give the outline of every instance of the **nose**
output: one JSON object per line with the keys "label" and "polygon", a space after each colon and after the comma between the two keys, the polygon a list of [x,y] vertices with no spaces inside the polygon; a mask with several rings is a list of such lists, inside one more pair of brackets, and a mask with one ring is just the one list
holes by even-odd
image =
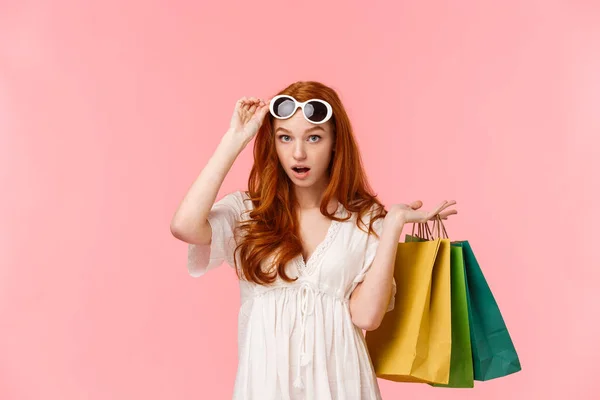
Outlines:
{"label": "nose", "polygon": [[296,141],[296,142],[294,146],[293,155],[295,159],[302,160],[302,159],[306,158],[305,144],[301,141]]}

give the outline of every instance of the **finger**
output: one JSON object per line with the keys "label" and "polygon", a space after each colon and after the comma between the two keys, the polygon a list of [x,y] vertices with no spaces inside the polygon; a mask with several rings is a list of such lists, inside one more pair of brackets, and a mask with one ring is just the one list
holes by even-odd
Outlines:
{"label": "finger", "polygon": [[446,199],[445,201],[444,201],[437,206],[431,214],[434,215],[436,215],[440,213],[445,207],[447,203]]}
{"label": "finger", "polygon": [[455,215],[459,212],[455,210],[448,210],[440,213],[439,216],[443,219],[447,219],[448,216],[453,215]]}
{"label": "finger", "polygon": [[261,115],[261,117],[263,117],[268,113],[270,112],[270,108],[268,104],[265,104],[261,110],[260,109]]}
{"label": "finger", "polygon": [[242,98],[238,99],[235,106],[236,110],[240,110],[243,106],[245,101],[245,98]]}
{"label": "finger", "polygon": [[258,106],[258,104],[256,103],[251,103],[250,108],[249,106],[249,111],[250,113],[254,113],[256,110]]}
{"label": "finger", "polygon": [[446,201],[446,203],[443,207],[442,210],[447,208],[456,204],[456,201],[454,200],[450,200],[452,201]]}
{"label": "finger", "polygon": [[422,201],[418,200],[416,201],[412,201],[414,202],[410,203],[410,207],[414,210],[419,209],[423,205]]}
{"label": "finger", "polygon": [[256,110],[258,111],[256,112],[263,113],[265,110],[266,108],[267,112],[269,108],[267,104],[261,103],[259,103],[255,106],[257,106]]}
{"label": "finger", "polygon": [[261,109],[260,108],[257,114],[257,119],[258,117],[261,122],[269,111],[269,107],[267,105],[263,105]]}
{"label": "finger", "polygon": [[446,205],[448,202],[446,200],[444,201],[438,205],[438,207],[433,210],[434,211],[429,212],[426,218],[426,220],[429,220],[435,217],[446,207]]}
{"label": "finger", "polygon": [[436,215],[430,218],[428,221],[434,221],[438,220],[438,217],[443,220],[447,220],[449,218],[445,217],[442,217],[441,214],[437,214],[439,215]]}
{"label": "finger", "polygon": [[444,211],[439,213],[431,216],[430,220],[433,220],[438,218],[438,217],[444,220],[447,220],[449,215],[454,215],[458,214],[458,211],[456,210],[446,210]]}
{"label": "finger", "polygon": [[244,96],[243,99],[242,110],[247,111],[248,111],[250,107],[252,104],[251,97],[247,96]]}
{"label": "finger", "polygon": [[258,107],[252,118],[255,119],[260,122],[262,121],[269,110],[269,108],[265,105]]}

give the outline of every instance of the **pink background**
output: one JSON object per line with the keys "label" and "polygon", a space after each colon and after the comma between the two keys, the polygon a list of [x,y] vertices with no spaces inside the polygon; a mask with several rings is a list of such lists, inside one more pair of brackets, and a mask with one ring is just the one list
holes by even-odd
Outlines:
{"label": "pink background", "polygon": [[[321,80],[337,89],[349,111],[370,179],[385,205],[422,199],[427,209],[443,199],[457,199],[459,214],[446,223],[452,239],[470,239],[499,303],[521,358],[524,371],[506,378],[478,384],[474,390],[452,390],[380,381],[384,399],[597,399],[598,358],[600,354],[598,314],[600,266],[597,255],[600,122],[600,3],[591,1],[335,2],[218,2],[102,1],[5,1],[0,3],[0,399],[230,399],[236,370],[236,323],[239,295],[233,270],[224,266],[197,280],[186,274],[186,244],[170,236],[169,223],[177,205],[214,150],[229,121],[236,100],[243,96],[268,97],[294,80]],[[218,196],[245,187],[252,158],[251,143],[234,165]]]}

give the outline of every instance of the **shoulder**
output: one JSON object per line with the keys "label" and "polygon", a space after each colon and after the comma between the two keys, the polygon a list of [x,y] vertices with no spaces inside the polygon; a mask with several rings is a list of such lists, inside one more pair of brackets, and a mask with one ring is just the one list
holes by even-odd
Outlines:
{"label": "shoulder", "polygon": [[384,205],[380,204],[374,203],[372,207],[372,213],[371,220],[373,224],[373,227],[378,234],[380,234],[383,226],[383,222],[387,212]]}
{"label": "shoulder", "polygon": [[252,202],[247,192],[242,190],[237,190],[228,193],[223,196],[215,202],[215,207],[226,207],[234,211],[239,215],[252,208]]}
{"label": "shoulder", "polygon": [[357,235],[365,240],[371,237],[376,237],[382,233],[384,217],[386,212],[384,206],[378,203],[373,203],[367,208],[363,210],[360,216],[358,212],[354,212],[353,220],[355,221],[353,224]]}
{"label": "shoulder", "polygon": [[241,190],[235,190],[237,191],[230,192],[227,196],[231,197],[241,205],[248,203],[250,203],[250,199],[249,195],[247,191]]}
{"label": "shoulder", "polygon": [[373,203],[365,213],[364,219],[365,223],[369,224],[370,223],[377,224],[381,223],[387,212],[384,205],[377,203]]}
{"label": "shoulder", "polygon": [[386,212],[385,210],[385,206],[381,204],[375,202],[370,206],[369,210],[369,214],[371,218],[372,218]]}

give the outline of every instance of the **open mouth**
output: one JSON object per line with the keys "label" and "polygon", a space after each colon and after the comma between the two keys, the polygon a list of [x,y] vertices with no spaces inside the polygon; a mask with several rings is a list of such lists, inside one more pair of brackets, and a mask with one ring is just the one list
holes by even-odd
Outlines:
{"label": "open mouth", "polygon": [[310,170],[310,168],[304,167],[294,167],[292,168],[295,172],[300,173],[304,173]]}

